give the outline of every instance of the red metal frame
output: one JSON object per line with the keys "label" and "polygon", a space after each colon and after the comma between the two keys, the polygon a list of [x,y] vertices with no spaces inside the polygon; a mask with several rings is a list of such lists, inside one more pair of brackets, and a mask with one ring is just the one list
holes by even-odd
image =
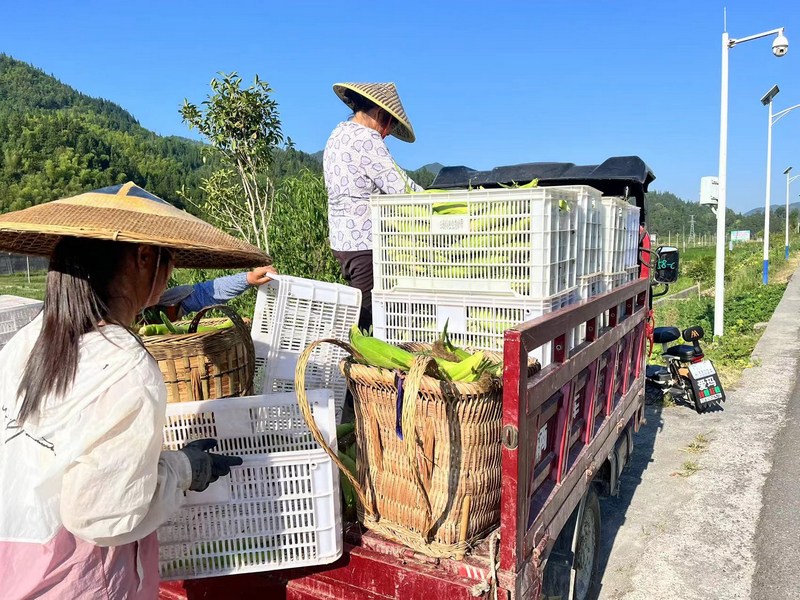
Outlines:
{"label": "red metal frame", "polygon": [[[518,446],[502,449],[502,483],[500,567],[502,580],[507,581],[513,598],[537,598],[542,560],[623,430],[642,406],[643,382],[641,367],[649,281],[639,279],[605,295],[521,325],[505,333],[503,426],[517,429]],[[554,352],[552,363],[529,380],[521,374],[529,353],[549,341],[561,338],[568,331],[582,323],[587,323],[587,341],[569,356]],[[559,397],[557,437],[552,445],[556,450],[554,474],[548,481],[536,476],[535,456],[539,430],[548,419],[546,414],[554,397]],[[574,396],[580,378],[588,371],[589,375],[584,387],[584,434],[575,445],[570,443]],[[608,314],[609,327],[598,333],[595,325],[604,313]],[[606,372],[604,389],[599,389],[600,371]],[[595,410],[598,400],[604,401],[603,411]],[[633,360],[638,368],[632,373],[628,366]]]}
{"label": "red metal frame", "polygon": [[[503,438],[498,597],[508,600],[538,598],[543,560],[619,437],[632,422],[637,429],[643,405],[644,387],[642,366],[649,280],[639,279],[616,290],[521,325],[505,333],[504,353]],[[473,586],[487,580],[492,572],[487,544],[480,545],[463,561],[429,559],[370,533],[350,532],[342,559],[324,567],[166,583],[161,586],[161,600],[225,599],[238,596],[297,600],[362,598],[371,600],[430,598],[473,599]],[[553,363],[528,379],[527,375],[528,353],[553,340]],[[566,333],[586,323],[586,341],[568,353],[565,347]],[[546,453],[534,464],[540,428],[547,425]],[[583,407],[575,414],[575,398],[580,398]],[[596,326],[606,318],[610,326],[600,330]],[[556,426],[552,432],[547,424],[555,422]]]}

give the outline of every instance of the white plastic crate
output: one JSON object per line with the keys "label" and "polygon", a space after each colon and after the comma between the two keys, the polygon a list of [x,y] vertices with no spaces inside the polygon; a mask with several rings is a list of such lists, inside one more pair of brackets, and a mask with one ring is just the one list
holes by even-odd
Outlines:
{"label": "white plastic crate", "polygon": [[[602,272],[597,274],[581,277],[579,278],[578,293],[578,300],[581,301],[587,300],[605,292],[606,281]],[[575,338],[575,344],[581,343],[585,339],[586,327],[584,323],[577,328]]]}
{"label": "white plastic crate", "polygon": [[[294,391],[294,373],[297,360],[305,348],[313,342],[325,338],[348,339],[350,327],[358,322],[361,304],[361,293],[359,289],[337,284],[281,275],[259,288],[252,329],[252,335],[256,353],[256,374],[253,389],[266,393]],[[308,389],[333,389],[338,423],[346,392],[346,382],[339,370],[339,361],[347,355],[345,351],[330,344],[324,344],[313,351],[306,372]]]}
{"label": "white plastic crate", "polygon": [[578,293],[578,300],[581,301],[589,299],[602,293],[605,291],[605,279],[603,273],[595,273],[597,274],[581,277],[579,278]]}
{"label": "white plastic crate", "polygon": [[625,271],[626,275],[626,281],[629,282],[633,281],[639,278],[640,272],[640,268],[637,264],[637,266],[627,268]]}
{"label": "white plastic crate", "polygon": [[603,260],[602,271],[606,275],[623,271],[625,267],[625,255],[626,231],[628,215],[627,203],[618,197],[605,197],[601,200],[603,212],[602,219],[603,241]]}
{"label": "white plastic crate", "polygon": [[603,273],[603,217],[602,198],[600,192],[590,187],[581,186],[578,205],[578,241],[577,264],[577,278]]}
{"label": "white plastic crate", "polygon": [[639,244],[639,239],[640,207],[626,203],[626,222],[624,252],[624,262],[623,266],[625,270],[638,266]]}
{"label": "white plastic crate", "polygon": [[[444,193],[377,195],[371,197],[373,231],[374,291],[379,293],[396,291],[459,292],[477,290],[497,296],[502,295],[520,298],[545,298],[575,287],[577,283],[578,199],[592,188],[571,187],[457,190]],[[460,209],[448,215],[438,212],[446,203],[461,203]]]}
{"label": "white plastic crate", "polygon": [[[447,323],[449,336],[455,344],[462,347],[503,352],[504,331],[517,325],[577,302],[577,288],[572,289],[545,299],[513,299],[477,294],[458,294],[443,292],[409,292],[373,293],[373,320],[375,337],[396,344],[407,342],[434,343]],[[551,362],[551,344],[549,343],[531,353],[543,366]],[[569,350],[574,345],[571,333],[567,342]]]}
{"label": "white plastic crate", "polygon": [[[339,559],[342,552],[342,528],[338,470],[323,449],[317,445],[306,425],[293,392],[255,396],[168,404],[164,440],[164,450],[177,450],[191,440],[214,437],[219,443],[214,452],[241,456],[245,462],[201,492],[187,492],[184,506],[158,530],[160,576],[164,579],[186,579],[327,564]],[[333,399],[329,390],[312,390],[308,395],[315,421],[330,445],[336,444]]]}
{"label": "white plastic crate", "polygon": [[620,272],[609,274],[604,274],[603,279],[604,281],[603,288],[605,292],[614,290],[628,282],[628,274],[625,270]]}
{"label": "white plastic crate", "polygon": [[13,336],[17,331],[26,325],[36,317],[44,306],[42,301],[10,295],[0,295],[0,348],[2,348]]}

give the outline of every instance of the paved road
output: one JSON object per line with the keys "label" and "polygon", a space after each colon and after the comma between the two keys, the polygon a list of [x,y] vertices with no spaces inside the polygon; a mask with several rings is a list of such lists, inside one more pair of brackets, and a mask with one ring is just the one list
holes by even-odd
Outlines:
{"label": "paved road", "polygon": [[779,598],[800,598],[800,516],[800,388],[795,386],[788,406],[786,420],[777,437],[773,453],[773,466],[764,487],[763,501],[755,538],[756,558],[756,567],[753,579],[752,600],[771,600]]}
{"label": "paved road", "polygon": [[[699,415],[688,407],[647,407],[648,424],[636,435],[636,452],[623,478],[619,497],[603,500],[603,539],[601,600],[762,600],[800,600],[800,467],[800,390],[794,390],[800,354],[800,276],[796,274],[754,352],[761,365],[745,370],[738,388],[731,391],[722,411]],[[708,440],[701,452],[690,452],[688,446],[699,439]],[[685,468],[687,464],[700,468],[691,474]]]}

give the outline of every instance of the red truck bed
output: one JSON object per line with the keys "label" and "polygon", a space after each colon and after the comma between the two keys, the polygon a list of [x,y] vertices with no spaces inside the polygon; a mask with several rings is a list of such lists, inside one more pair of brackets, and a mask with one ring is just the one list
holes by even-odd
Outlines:
{"label": "red truck bed", "polygon": [[[162,583],[161,600],[248,598],[404,600],[423,598],[472,599],[487,592],[496,582],[500,599],[538,598],[545,560],[562,529],[593,482],[603,482],[611,489],[630,450],[625,438],[643,419],[645,328],[648,307],[649,279],[641,278],[608,293],[523,324],[505,333],[503,410],[501,519],[498,532],[482,542],[464,561],[440,560],[426,557],[353,526],[348,529],[343,557],[334,564],[322,567]],[[527,353],[549,341],[554,341],[554,362],[529,379],[527,375]],[[568,353],[566,349],[567,333],[583,324],[586,328],[586,341]],[[620,445],[625,446],[623,458],[615,459]]]}

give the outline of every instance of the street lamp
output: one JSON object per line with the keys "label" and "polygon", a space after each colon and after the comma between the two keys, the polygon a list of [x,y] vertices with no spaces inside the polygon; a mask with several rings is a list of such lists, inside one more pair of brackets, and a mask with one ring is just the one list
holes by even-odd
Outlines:
{"label": "street lamp", "polygon": [[[764,243],[763,258],[764,262],[763,273],[763,284],[768,284],[769,247],[770,221],[771,211],[770,207],[771,199],[771,156],[772,128],[774,124],[793,110],[800,107],[800,104],[790,107],[772,115],[772,100],[779,91],[778,85],[774,85],[761,99],[762,104],[769,107],[768,136],[767,163],[766,199],[765,200],[765,220]],[[787,235],[786,247],[787,245],[786,255],[788,259],[788,233]],[[788,194],[787,196],[787,213],[788,211]],[[787,215],[787,232],[788,230],[788,213]]]}
{"label": "street lamp", "polygon": [[760,99],[763,105],[768,106],[768,112],[769,116],[768,125],[766,186],[765,201],[765,220],[763,242],[763,271],[762,282],[765,286],[768,282],[769,250],[770,217],[771,167],[771,153],[772,131],[773,118],[772,107],[772,101],[779,91],[779,87],[774,84],[770,90]]}
{"label": "street lamp", "polygon": [[788,260],[789,256],[789,205],[790,207],[789,198],[789,193],[790,183],[799,177],[800,175],[796,175],[792,177],[789,175],[792,169],[790,165],[783,173],[787,176],[786,187],[786,203],[785,226],[785,259]]}
{"label": "street lamp", "polygon": [[714,336],[723,336],[724,300],[724,272],[726,228],[727,142],[728,101],[728,50],[738,44],[772,35],[777,36],[773,42],[772,51],[775,56],[784,56],[788,50],[788,41],[783,34],[784,29],[780,28],[739,39],[731,39],[727,31],[722,34],[721,96],[720,127],[719,176],[716,254],[715,287]]}

